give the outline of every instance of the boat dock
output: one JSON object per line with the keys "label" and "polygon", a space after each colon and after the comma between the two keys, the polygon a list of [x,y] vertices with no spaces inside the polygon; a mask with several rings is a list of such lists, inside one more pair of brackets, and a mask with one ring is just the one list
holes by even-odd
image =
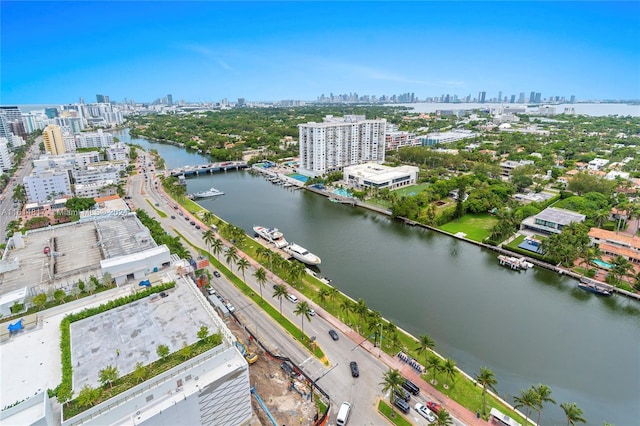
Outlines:
{"label": "boat dock", "polygon": [[533,263],[529,262],[523,257],[520,258],[516,257],[503,255],[499,255],[498,257],[500,265],[508,267],[514,270],[524,270],[534,267]]}

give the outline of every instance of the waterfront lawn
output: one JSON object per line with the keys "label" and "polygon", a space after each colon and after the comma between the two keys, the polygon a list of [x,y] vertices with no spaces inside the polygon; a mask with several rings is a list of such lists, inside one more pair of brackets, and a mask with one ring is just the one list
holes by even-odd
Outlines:
{"label": "waterfront lawn", "polygon": [[167,216],[167,214],[162,211],[158,209],[153,205],[149,199],[146,199],[147,202],[156,213],[162,218],[166,218]]}
{"label": "waterfront lawn", "polygon": [[[393,410],[392,414],[392,409],[384,400],[379,400],[378,407],[378,411],[385,417],[393,424],[399,426],[410,426],[413,424],[405,419],[402,415],[398,410]],[[394,414],[394,416],[391,415]]]}
{"label": "waterfront lawn", "polygon": [[400,188],[393,191],[399,197],[411,196],[415,196],[431,185],[424,182],[424,184],[419,184],[413,185],[406,187]]}
{"label": "waterfront lawn", "polygon": [[204,208],[195,202],[187,198],[184,198],[180,203],[186,210],[199,217],[202,217],[200,216],[208,210]]}
{"label": "waterfront lawn", "polygon": [[493,227],[499,221],[496,217],[486,213],[477,215],[466,214],[458,220],[455,220],[438,227],[438,228],[450,233],[455,234],[459,232],[465,233],[467,238],[471,240],[481,242],[489,236]]}

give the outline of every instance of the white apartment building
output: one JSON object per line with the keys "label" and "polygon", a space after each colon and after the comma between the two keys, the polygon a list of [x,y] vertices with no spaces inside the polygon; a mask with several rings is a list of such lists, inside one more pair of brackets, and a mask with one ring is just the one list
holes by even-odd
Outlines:
{"label": "white apartment building", "polygon": [[79,148],[106,148],[114,143],[113,139],[113,135],[110,133],[105,133],[100,128],[97,132],[83,133],[76,135],[76,146]]}
{"label": "white apartment building", "polygon": [[530,160],[524,160],[516,161],[508,160],[500,163],[501,171],[501,176],[506,180],[510,179],[513,172],[516,168],[528,165],[534,165],[534,161]]}
{"label": "white apartment building", "polygon": [[8,147],[8,140],[4,137],[0,137],[0,168],[2,171],[6,171],[10,170],[13,166],[13,156]]}
{"label": "white apartment building", "polygon": [[89,166],[83,169],[76,169],[72,170],[72,175],[76,184],[93,184],[98,182],[107,181],[118,182],[120,176],[119,169],[110,165],[98,166],[100,167],[93,166]]}
{"label": "white apartment building", "polygon": [[400,131],[397,126],[390,123],[387,123],[385,139],[386,149],[389,150],[397,150],[400,148],[408,146],[417,146],[421,143],[416,139],[416,135],[413,133],[405,131]]}
{"label": "white apartment building", "polygon": [[28,201],[31,202],[42,202],[52,198],[59,198],[60,195],[73,195],[71,190],[69,174],[64,170],[51,170],[36,174],[35,173],[24,177],[23,181]]}
{"label": "white apartment building", "polygon": [[391,167],[382,165],[375,163],[367,163],[363,164],[345,167],[343,180],[349,185],[356,188],[373,188],[384,189],[386,188],[391,190],[406,186],[415,184],[418,177],[419,168],[414,166],[407,166]]}
{"label": "white apartment building", "polygon": [[52,169],[80,169],[96,163],[100,162],[99,152],[95,151],[90,152],[74,153],[68,153],[57,155],[44,154],[40,156],[40,158],[33,161],[34,165],[34,171],[37,173]]}
{"label": "white apartment building", "polygon": [[129,146],[123,143],[117,143],[112,145],[106,149],[106,159],[109,161],[123,161],[128,163],[129,154],[130,150]]}
{"label": "white apartment building", "polygon": [[386,119],[373,119],[367,120],[364,115],[347,115],[340,118],[327,115],[322,123],[311,122],[299,125],[299,131],[300,173],[316,176],[335,171],[342,171],[345,166],[360,164],[364,162],[383,162],[385,157],[385,143]]}
{"label": "white apartment building", "polygon": [[601,169],[609,163],[609,160],[600,158],[595,158],[588,163],[588,167],[586,167],[590,170],[599,170]]}
{"label": "white apartment building", "polygon": [[94,182],[83,184],[75,184],[74,189],[75,196],[85,198],[92,198],[108,196],[117,194],[117,181],[109,180],[102,180]]}
{"label": "white apartment building", "polygon": [[437,144],[441,144],[455,142],[466,139],[476,137],[477,133],[464,129],[456,129],[451,131],[445,132],[437,132],[431,133],[427,135],[421,136],[416,137],[422,146],[432,146]]}

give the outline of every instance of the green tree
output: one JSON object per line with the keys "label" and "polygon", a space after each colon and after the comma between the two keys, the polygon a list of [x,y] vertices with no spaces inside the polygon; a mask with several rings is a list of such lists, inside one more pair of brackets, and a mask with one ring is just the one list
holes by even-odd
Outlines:
{"label": "green tree", "polygon": [[80,391],[78,395],[77,400],[78,404],[82,407],[86,407],[95,405],[100,394],[101,393],[99,389],[96,389],[87,384]]}
{"label": "green tree", "polygon": [[431,370],[432,376],[431,383],[435,386],[437,383],[437,374],[442,368],[442,361],[439,356],[435,355],[436,354],[431,354],[428,358],[426,368]]}
{"label": "green tree", "polygon": [[204,241],[208,248],[208,252],[211,253],[211,247],[213,242],[216,238],[215,235],[212,230],[208,229],[210,230],[205,231],[203,235],[203,241]]}
{"label": "green tree", "polygon": [[497,383],[497,381],[492,370],[485,367],[481,367],[480,372],[475,378],[476,382],[481,385],[483,389],[482,393],[483,401],[483,416],[486,416],[486,396],[487,388],[495,392],[495,386]]}
{"label": "green tree", "polygon": [[86,289],[89,294],[93,294],[93,293],[96,289],[96,283],[94,282],[95,281],[90,279],[86,282],[85,287]]}
{"label": "green tree", "polygon": [[230,266],[238,260],[237,248],[234,246],[230,247],[229,247],[226,253],[225,258],[226,263]]}
{"label": "green tree", "polygon": [[62,289],[58,289],[54,291],[54,298],[56,301],[57,302],[61,304],[65,302],[66,293]]}
{"label": "green tree", "polygon": [[221,239],[216,238],[212,240],[211,247],[212,250],[214,255],[219,259],[219,254],[223,251],[224,245],[224,244]]}
{"label": "green tree", "polygon": [[[354,312],[354,307],[355,309],[354,303],[350,300],[345,298],[340,304],[340,311],[344,313],[345,314],[345,318],[349,318],[350,313]],[[640,273],[639,276],[638,282],[640,283]]]}
{"label": "green tree", "polygon": [[162,344],[157,346],[156,351],[157,355],[163,359],[164,361],[169,354],[169,347],[166,345]]}
{"label": "green tree", "polygon": [[373,332],[374,340],[374,347],[379,346],[379,342],[381,330],[383,323],[382,316],[380,312],[376,311],[370,311],[368,317],[367,321],[367,325],[369,332]]}
{"label": "green tree", "polygon": [[556,404],[556,402],[551,396],[552,390],[546,385],[538,384],[538,386],[533,388],[536,393],[537,393],[539,401],[538,410],[538,419],[536,423],[540,425],[540,419],[543,408],[545,402],[551,402],[552,404]]}
{"label": "green tree", "polygon": [[566,417],[568,426],[574,426],[578,422],[587,423],[586,419],[583,416],[582,408],[581,410],[575,403],[563,403],[559,405],[563,410]]}
{"label": "green tree", "polygon": [[432,424],[435,426],[449,426],[453,424],[453,420],[449,412],[447,411],[443,408],[441,408],[435,415],[436,419],[434,423]]}
{"label": "green tree", "polygon": [[58,402],[66,406],[69,401],[73,399],[73,390],[70,386],[66,385],[61,385],[58,389],[56,396]]}
{"label": "green tree", "polygon": [[369,309],[364,299],[360,298],[359,298],[356,303],[353,307],[353,312],[355,312],[358,316],[360,320],[359,323],[362,327],[363,321],[369,310]]}
{"label": "green tree", "polygon": [[206,339],[209,335],[209,331],[208,327],[203,325],[203,327],[202,325],[197,333],[197,335],[198,339],[202,340]]}
{"label": "green tree", "polygon": [[243,282],[246,282],[245,276],[245,272],[248,267],[249,269],[250,264],[248,260],[241,256],[236,265],[239,270],[240,270],[242,274]]}
{"label": "green tree", "polygon": [[106,287],[110,287],[113,283],[113,279],[111,274],[109,272],[105,272],[102,277],[102,285]]}
{"label": "green tree", "polygon": [[183,360],[189,359],[190,358],[192,353],[192,349],[190,345],[188,345],[186,341],[183,341],[183,343],[182,347],[179,351],[179,355],[181,356]]}
{"label": "green tree", "polygon": [[284,285],[277,285],[274,290],[273,297],[275,297],[279,300],[280,306],[280,314],[282,317],[282,299],[288,295],[288,292]]}
{"label": "green tree", "polygon": [[389,392],[389,398],[390,404],[392,411],[392,417],[395,417],[394,404],[395,394],[400,392],[405,381],[406,380],[400,373],[397,369],[389,369],[383,376],[383,381],[378,384],[382,386],[382,392],[384,393]]}
{"label": "green tree", "polygon": [[514,399],[515,404],[514,408],[518,409],[525,406],[525,424],[528,424],[529,414],[531,409],[536,409],[540,403],[540,399],[537,393],[534,388],[531,388],[527,390],[522,389],[520,392],[520,396],[515,396]]}
{"label": "green tree", "polygon": [[132,373],[132,377],[135,379],[136,383],[139,383],[145,380],[147,376],[147,371],[146,367],[140,362],[136,363],[136,364],[135,368]]}
{"label": "green tree", "polygon": [[305,317],[310,323],[311,319],[310,312],[311,312],[311,308],[307,301],[300,301],[296,306],[295,310],[293,311],[295,315],[301,317],[301,324],[302,334],[304,338],[304,321]]}
{"label": "green tree", "polygon": [[43,308],[45,305],[47,301],[47,295],[44,293],[40,293],[38,294],[32,298],[32,303],[36,306],[37,306],[39,310]]}
{"label": "green tree", "polygon": [[117,367],[109,365],[99,371],[99,380],[102,386],[109,384],[112,388],[113,382],[117,379],[119,375]]}
{"label": "green tree", "polygon": [[454,381],[457,374],[456,364],[455,361],[447,357],[442,365],[442,371],[445,375],[446,383],[444,384],[444,388],[447,389],[449,388],[449,382]]}
{"label": "green tree", "polygon": [[259,286],[260,292],[261,302],[264,302],[263,297],[262,290],[267,280],[266,270],[264,268],[260,267],[260,268],[256,270],[253,274]]}
{"label": "green tree", "polygon": [[424,354],[425,358],[425,367],[428,361],[428,356],[431,350],[433,350],[435,346],[435,343],[431,337],[425,334],[419,337],[418,341],[418,345],[416,348],[416,352],[419,354]]}

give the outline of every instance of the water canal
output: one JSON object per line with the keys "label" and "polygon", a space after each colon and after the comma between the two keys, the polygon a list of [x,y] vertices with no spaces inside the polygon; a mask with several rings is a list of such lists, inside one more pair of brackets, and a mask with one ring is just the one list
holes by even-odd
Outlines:
{"label": "water canal", "polygon": [[[636,425],[640,415],[640,304],[620,296],[604,299],[577,289],[573,280],[539,268],[523,272],[516,272],[500,267],[494,253],[434,232],[404,225],[378,214],[337,204],[307,191],[291,191],[244,172],[227,172],[188,180],[188,192],[205,190],[213,186],[225,192],[225,196],[200,203],[217,215],[251,233],[254,224],[281,228],[288,240],[301,244],[322,258],[321,274],[330,278],[339,289],[354,298],[363,298],[370,307],[414,335],[428,334],[435,340],[438,353],[455,360],[460,368],[474,376],[481,366],[492,368],[498,381],[497,389],[502,397],[511,402],[521,389],[540,383],[550,386],[557,402],[577,402],[589,424],[601,424],[605,421],[618,425]],[[169,168],[208,162],[202,156],[173,146],[152,143],[139,139],[132,142],[160,151]],[[549,405],[543,413],[542,424],[567,423],[559,406]],[[128,135],[116,134],[121,140],[128,141]]]}

